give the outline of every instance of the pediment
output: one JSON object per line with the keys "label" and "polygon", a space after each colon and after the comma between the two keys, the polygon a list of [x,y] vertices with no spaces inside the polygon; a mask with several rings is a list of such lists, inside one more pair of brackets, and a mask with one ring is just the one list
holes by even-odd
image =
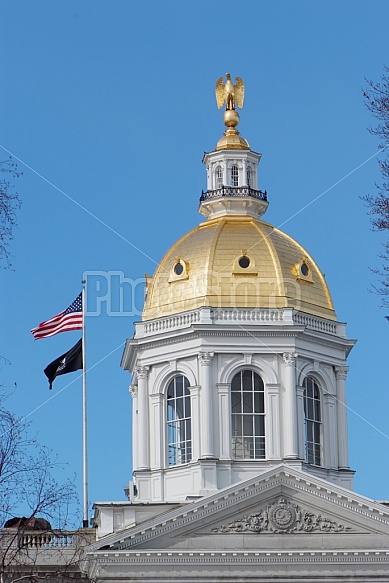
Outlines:
{"label": "pediment", "polygon": [[389,512],[385,506],[340,487],[284,465],[280,465],[253,479],[238,483],[215,494],[166,512],[133,527],[105,537],[91,547],[90,551],[161,549],[225,549],[238,548],[246,549],[276,547],[280,545],[284,548],[310,547],[331,548],[344,544],[345,537],[352,538],[354,544],[359,547],[363,544],[371,547],[376,539],[384,537],[389,545]]}

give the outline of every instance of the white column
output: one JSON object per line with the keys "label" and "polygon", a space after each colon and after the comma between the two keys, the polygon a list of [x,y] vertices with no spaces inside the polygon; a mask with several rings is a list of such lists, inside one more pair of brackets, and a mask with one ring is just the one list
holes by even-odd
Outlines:
{"label": "white column", "polygon": [[241,180],[239,184],[239,186],[243,186],[248,185],[247,180],[247,160],[244,158],[242,162],[242,175]]}
{"label": "white column", "polygon": [[266,418],[267,422],[266,435],[266,459],[281,459],[281,433],[280,410],[280,384],[266,384],[267,401]]}
{"label": "white column", "polygon": [[213,406],[212,378],[211,373],[212,372],[211,365],[214,353],[206,352],[200,352],[198,356],[200,364],[201,394],[200,393],[201,425],[201,458],[215,458],[214,447],[214,429]]}
{"label": "white column", "polygon": [[148,379],[147,379],[149,367],[140,366],[136,368],[138,383],[138,428],[139,432],[138,437],[138,470],[142,470],[149,469],[150,465],[149,436],[149,417],[148,394]]}
{"label": "white column", "polygon": [[230,183],[228,179],[228,174],[227,161],[225,160],[222,161],[224,162],[221,162],[223,174],[223,185],[226,186],[230,185]]}
{"label": "white column", "polygon": [[163,421],[164,417],[163,412],[163,405],[164,399],[162,394],[158,393],[150,396],[151,411],[150,412],[151,425],[153,429],[152,438],[150,441],[150,460],[151,468],[160,469],[164,467],[164,461],[163,450],[165,441],[164,436],[164,432]]}
{"label": "white column", "polygon": [[285,398],[284,421],[285,438],[284,443],[284,457],[291,459],[298,459],[297,442],[297,407],[296,384],[296,371],[295,367],[296,363],[297,353],[291,352],[289,353],[284,353],[283,358],[285,366]]}
{"label": "white column", "polygon": [[335,408],[335,400],[333,395],[326,392],[323,396],[323,405],[324,403],[322,418],[322,435],[321,439],[323,440],[323,457],[322,462],[325,467],[335,469],[338,467],[338,444],[340,440],[338,434],[338,428],[336,423]]}
{"label": "white column", "polygon": [[138,389],[137,385],[129,385],[129,391],[132,396],[132,455],[133,459],[132,461],[133,465],[133,469],[136,470],[138,466],[138,404]]}
{"label": "white column", "polygon": [[298,451],[298,458],[305,460],[305,450],[304,427],[304,387],[300,385],[296,386],[297,408],[297,429]]}
{"label": "white column", "polygon": [[339,469],[349,469],[348,454],[348,426],[347,417],[346,394],[346,379],[349,368],[346,366],[335,367],[336,381],[337,405],[338,448],[338,465]]}
{"label": "white column", "polygon": [[191,386],[189,387],[191,399],[191,417],[192,445],[192,460],[195,461],[199,459],[201,454],[200,453],[201,449],[200,442],[201,431],[200,426],[200,401],[199,397],[200,387],[198,386]]}
{"label": "white column", "polygon": [[218,383],[217,386],[218,393],[219,415],[219,459],[231,459],[231,416],[229,383]]}

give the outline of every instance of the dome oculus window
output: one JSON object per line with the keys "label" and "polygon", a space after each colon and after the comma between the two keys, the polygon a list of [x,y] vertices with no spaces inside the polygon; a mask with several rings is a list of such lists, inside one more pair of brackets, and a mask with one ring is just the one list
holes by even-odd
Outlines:
{"label": "dome oculus window", "polygon": [[184,270],[184,266],[179,262],[177,262],[174,266],[174,272],[176,276],[182,275],[182,274]]}
{"label": "dome oculus window", "polygon": [[239,266],[244,269],[248,268],[250,265],[250,261],[249,257],[245,256],[241,256],[238,261]]}
{"label": "dome oculus window", "polygon": [[308,265],[304,262],[303,262],[300,267],[301,274],[305,277],[307,277],[309,274],[309,269]]}

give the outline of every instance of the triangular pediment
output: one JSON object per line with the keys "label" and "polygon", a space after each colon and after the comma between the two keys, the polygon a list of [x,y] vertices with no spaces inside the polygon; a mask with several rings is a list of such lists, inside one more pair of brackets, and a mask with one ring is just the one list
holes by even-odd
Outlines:
{"label": "triangular pediment", "polygon": [[384,537],[389,545],[389,512],[385,506],[347,490],[281,464],[253,479],[235,484],[212,495],[161,514],[133,527],[105,537],[91,547],[91,551],[118,551],[150,549],[196,549],[267,548],[282,544],[283,548],[311,547],[332,548],[337,545],[342,547],[342,540],[352,537],[356,545],[372,546],[372,541]]}

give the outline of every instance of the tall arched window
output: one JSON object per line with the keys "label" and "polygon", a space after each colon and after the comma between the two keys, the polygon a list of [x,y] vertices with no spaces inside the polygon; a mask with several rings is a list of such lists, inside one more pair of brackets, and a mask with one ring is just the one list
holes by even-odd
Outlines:
{"label": "tall arched window", "polygon": [[222,187],[223,183],[222,168],[219,166],[217,166],[215,176],[216,174],[216,188],[218,189]]}
{"label": "tall arched window", "polygon": [[236,187],[238,186],[238,166],[234,165],[231,168],[231,186]]}
{"label": "tall arched window", "polygon": [[231,385],[231,404],[232,426],[232,457],[236,459],[265,459],[265,429],[264,394],[264,385],[260,376],[255,372],[251,370],[242,370],[233,377]]}
{"label": "tall arched window", "polygon": [[321,465],[321,414],[320,391],[319,386],[314,378],[310,377],[306,377],[303,382],[304,390],[304,421],[305,443],[305,459],[310,464],[317,465]]}
{"label": "tall arched window", "polygon": [[188,379],[182,375],[177,375],[170,381],[167,391],[167,431],[168,453],[168,465],[170,466],[187,463],[191,460],[192,443],[191,438],[191,407],[189,385]]}
{"label": "tall arched window", "polygon": [[250,167],[247,167],[247,184],[250,188],[252,181],[252,171]]}

